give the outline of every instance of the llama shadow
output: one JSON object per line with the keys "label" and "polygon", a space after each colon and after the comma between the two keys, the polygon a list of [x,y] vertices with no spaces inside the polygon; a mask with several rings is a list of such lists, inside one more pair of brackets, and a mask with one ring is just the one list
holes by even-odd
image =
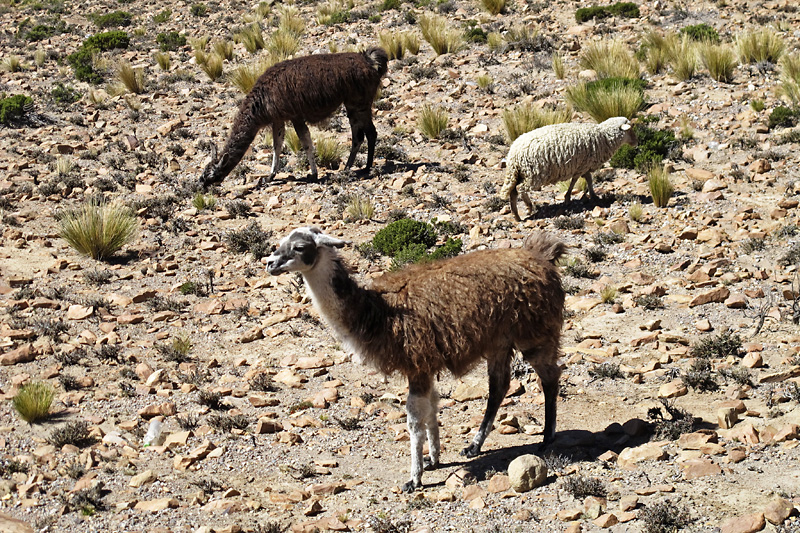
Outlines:
{"label": "llama shadow", "polygon": [[[540,442],[523,445],[519,445],[483,452],[480,456],[447,463],[441,463],[440,468],[463,467],[478,481],[487,480],[493,473],[507,471],[509,464],[519,456],[529,454],[537,455],[543,458],[552,458],[555,463],[565,466],[580,461],[593,461],[606,452],[612,451],[618,454],[625,448],[639,446],[651,440],[651,431],[644,431],[641,435],[631,436],[622,431],[622,425],[613,424],[604,430],[596,432],[585,430],[568,430],[557,432],[555,442],[543,449]],[[444,481],[433,485],[444,485]],[[703,426],[695,426],[695,431]]]}

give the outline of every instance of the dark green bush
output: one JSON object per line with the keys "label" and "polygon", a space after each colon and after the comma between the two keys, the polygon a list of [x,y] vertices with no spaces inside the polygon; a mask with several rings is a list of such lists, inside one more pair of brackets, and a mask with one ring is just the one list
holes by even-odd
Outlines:
{"label": "dark green bush", "polygon": [[720,38],[718,32],[711,26],[702,22],[701,24],[693,25],[682,28],[679,33],[688,37],[695,41],[706,41],[714,43],[720,43]]}
{"label": "dark green bush", "polygon": [[377,232],[372,241],[375,248],[385,255],[393,257],[400,251],[413,244],[423,244],[426,250],[435,244],[437,239],[435,229],[430,224],[410,219],[401,219],[389,224],[384,228]]}
{"label": "dark green bush", "polygon": [[634,147],[623,145],[612,157],[610,161],[611,166],[617,168],[626,168],[644,170],[651,166],[661,162],[675,145],[676,141],[674,133],[668,130],[659,130],[638,124],[634,126],[638,138],[638,146]]}
{"label": "dark green bush", "polygon": [[166,9],[153,16],[153,22],[158,24],[166,22],[171,18],[172,13],[170,9]]}
{"label": "dark green bush", "polygon": [[769,120],[769,128],[782,127],[793,127],[797,122],[798,115],[800,115],[800,111],[791,109],[784,106],[778,106],[770,113]]}
{"label": "dark green bush", "polygon": [[421,262],[427,253],[427,247],[421,243],[413,243],[403,248],[396,253],[393,258],[391,268],[392,270],[396,270],[408,264]]}
{"label": "dark green bush", "polygon": [[400,0],[383,0],[380,10],[383,11],[392,10],[396,10],[400,8],[402,1]]}
{"label": "dark green bush", "polygon": [[193,16],[200,17],[206,16],[208,12],[208,6],[202,3],[195,3],[190,7],[190,11]]}
{"label": "dark green bush", "polygon": [[466,40],[470,42],[481,43],[487,43],[488,35],[486,31],[479,27],[475,26],[475,27],[468,28],[465,32],[465,36]]}
{"label": "dark green bush", "polygon": [[174,51],[186,45],[186,36],[174,31],[172,32],[158,34],[156,39],[161,51]]}
{"label": "dark green bush", "polygon": [[33,100],[29,97],[24,95],[14,95],[12,96],[0,99],[0,123],[5,124],[9,124],[14,121],[21,119],[25,114],[25,106],[32,104]]}
{"label": "dark green bush", "polygon": [[97,13],[93,14],[89,17],[96,26],[102,29],[114,27],[125,27],[131,25],[132,17],[131,13],[120,11],[114,11],[106,14],[101,14]]}
{"label": "dark green bush", "polygon": [[630,2],[618,2],[609,6],[594,6],[586,8],[580,8],[576,10],[575,17],[577,22],[582,23],[593,19],[600,20],[613,16],[617,16],[627,18],[638,18],[640,14],[638,6],[634,3]]}
{"label": "dark green bush", "polygon": [[51,90],[51,95],[55,102],[60,105],[66,106],[80,100],[81,94],[70,86],[66,86],[60,82],[56,82],[55,87]]}
{"label": "dark green bush", "polygon": [[104,77],[104,73],[96,70],[93,63],[92,57],[94,53],[114,49],[127,48],[130,41],[128,34],[126,32],[118,30],[97,34],[87,38],[79,49],[75,52],[67,57],[67,60],[73,68],[76,78],[80,81],[86,81],[90,83],[97,84],[103,81]]}
{"label": "dark green bush", "polygon": [[429,260],[434,260],[458,256],[462,252],[463,244],[461,238],[452,239],[454,238],[448,238],[444,244],[428,255]]}
{"label": "dark green bush", "polygon": [[29,30],[25,33],[25,39],[32,42],[39,41],[52,37],[56,32],[54,27],[46,25],[39,24],[34,26]]}

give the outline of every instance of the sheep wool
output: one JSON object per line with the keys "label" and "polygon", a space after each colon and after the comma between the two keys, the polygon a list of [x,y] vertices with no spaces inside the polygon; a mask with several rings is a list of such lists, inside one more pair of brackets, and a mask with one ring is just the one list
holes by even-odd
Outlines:
{"label": "sheep wool", "polygon": [[515,200],[517,186],[524,193],[533,190],[539,190],[544,186],[567,180],[575,180],[582,176],[587,179],[590,195],[594,196],[591,186],[591,172],[601,167],[616,151],[624,143],[636,145],[636,137],[626,117],[615,117],[598,124],[564,123],[545,126],[531,131],[522,135],[515,140],[509,150],[507,158],[508,169],[505,182],[501,191],[501,198]]}

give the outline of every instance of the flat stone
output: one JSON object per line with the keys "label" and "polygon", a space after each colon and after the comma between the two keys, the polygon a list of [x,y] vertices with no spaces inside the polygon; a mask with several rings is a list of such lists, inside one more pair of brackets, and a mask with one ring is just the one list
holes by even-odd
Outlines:
{"label": "flat stone", "polygon": [[746,444],[758,444],[760,440],[758,431],[754,428],[752,424],[744,424],[729,431],[727,437],[730,440],[737,440]]}
{"label": "flat stone", "polygon": [[694,479],[707,476],[720,474],[722,470],[720,466],[710,460],[700,458],[702,459],[693,459],[686,461],[682,464],[684,479],[688,481]]}
{"label": "flat stone", "polygon": [[800,439],[800,426],[792,423],[788,423],[778,430],[773,437],[774,442],[782,442],[788,440],[795,440]]}
{"label": "flat stone", "polygon": [[689,307],[693,307],[710,303],[720,303],[725,301],[730,296],[730,291],[725,287],[719,287],[697,295],[690,300]]}
{"label": "flat stone", "polygon": [[169,508],[176,508],[180,505],[176,498],[163,498],[154,500],[138,502],[134,507],[134,509],[139,510],[153,512],[163,511]]}
{"label": "flat stone", "polygon": [[720,533],[752,533],[763,530],[766,524],[764,513],[755,513],[752,514],[736,517],[726,520],[720,527]]}
{"label": "flat stone", "polygon": [[154,482],[157,478],[155,474],[152,470],[147,470],[131,477],[128,486],[134,488],[138,488],[148,483]]}
{"label": "flat stone", "polygon": [[0,512],[0,532],[5,533],[34,533],[34,527],[23,521],[10,516],[4,513]]}
{"label": "flat stone", "polygon": [[615,515],[611,513],[604,513],[592,521],[597,526],[603,528],[608,528],[619,523],[619,521]]}
{"label": "flat stone", "polygon": [[36,355],[30,343],[27,343],[0,356],[0,365],[8,366],[11,365],[30,362],[34,360]]}
{"label": "flat stone", "polygon": [[682,380],[675,380],[665,384],[660,387],[658,392],[658,396],[664,398],[674,398],[683,396],[687,394],[688,390],[686,386]]}
{"label": "flat stone", "polygon": [[89,307],[75,304],[69,306],[65,317],[69,320],[83,320],[93,315],[94,311],[94,307],[88,306]]}
{"label": "flat stone", "polygon": [[796,512],[794,505],[792,502],[783,498],[777,497],[768,504],[764,511],[764,516],[767,521],[774,525],[780,525],[790,516]]}
{"label": "flat stone", "polygon": [[661,460],[666,457],[666,453],[662,446],[654,443],[647,443],[636,447],[632,447],[626,448],[620,452],[618,459],[618,465],[624,468],[628,468],[640,462],[652,460]]}
{"label": "flat stone", "polygon": [[151,404],[139,410],[138,415],[143,418],[148,419],[157,416],[174,416],[178,412],[174,402],[165,402],[160,404]]}
{"label": "flat stone", "polygon": [[717,436],[715,432],[707,431],[699,431],[697,432],[681,434],[678,440],[678,446],[684,449],[698,450],[705,444],[713,442],[717,442]]}
{"label": "flat stone", "polygon": [[734,293],[729,296],[724,302],[725,306],[732,309],[742,309],[746,308],[748,304],[746,296],[744,294]]}
{"label": "flat stone", "polygon": [[507,491],[511,488],[511,485],[509,476],[502,474],[496,474],[489,480],[488,489],[489,493],[499,493]]}
{"label": "flat stone", "polygon": [[455,401],[462,402],[471,400],[482,399],[488,391],[486,383],[472,385],[462,382],[457,385],[455,390],[451,396]]}
{"label": "flat stone", "polygon": [[741,361],[741,365],[747,368],[760,368],[763,364],[763,358],[761,354],[757,352],[750,352],[743,357]]}

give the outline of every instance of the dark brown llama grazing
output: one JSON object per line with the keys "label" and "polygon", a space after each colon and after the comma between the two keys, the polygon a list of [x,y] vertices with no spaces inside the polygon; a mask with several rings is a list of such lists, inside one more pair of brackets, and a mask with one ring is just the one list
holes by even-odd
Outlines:
{"label": "dark brown llama grazing", "polygon": [[[343,103],[351,126],[352,148],[345,167],[351,167],[365,136],[368,144],[366,171],[370,169],[373,161],[377,132],[372,120],[372,105],[381,79],[387,72],[388,56],[382,48],[372,48],[361,53],[316,54],[277,63],[265,71],[242,102],[233,123],[230,135],[219,157],[215,153],[199,179],[200,185],[204,188],[222,181],[239,162],[259,131],[268,125],[272,126],[274,151],[271,178],[280,168],[280,156],[284,141],[285,122],[291,121],[307,154],[312,176],[317,177],[314,149],[307,123],[317,123],[329,118]],[[263,185],[261,178],[256,186]]]}
{"label": "dark brown llama grazing", "polygon": [[[509,386],[514,349],[519,350],[538,373],[545,399],[544,446],[555,438],[556,406],[560,368],[557,363],[563,319],[564,295],[556,262],[565,252],[564,244],[544,234],[533,234],[527,237],[522,248],[477,251],[457,257],[386,274],[374,280],[371,288],[362,288],[350,277],[335,248],[344,246],[345,242],[324,234],[319,229],[306,227],[293,230],[267,260],[267,270],[274,275],[292,271],[301,272],[315,306],[346,347],[386,374],[400,372],[408,378],[409,386],[407,409],[411,448],[411,479],[402,486],[405,492],[421,487],[422,466],[436,467],[439,462],[440,449],[434,376],[445,369],[460,377],[485,358],[489,375],[489,396],[484,418],[472,443],[461,452],[470,457],[478,455]],[[430,456],[423,461],[423,437],[427,434]]]}

